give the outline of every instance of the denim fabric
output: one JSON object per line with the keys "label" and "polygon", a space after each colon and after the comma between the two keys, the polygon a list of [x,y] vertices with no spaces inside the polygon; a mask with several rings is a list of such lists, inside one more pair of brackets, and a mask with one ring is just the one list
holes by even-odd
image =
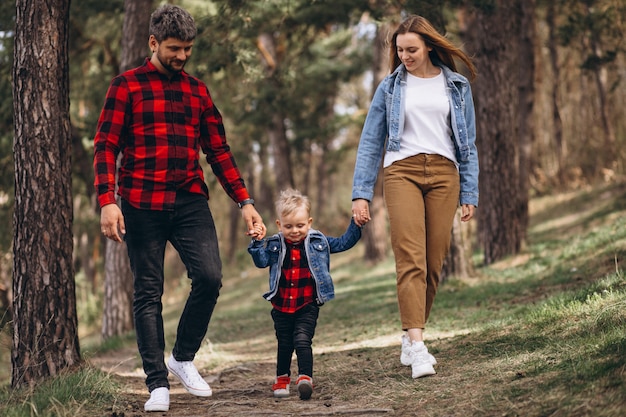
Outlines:
{"label": "denim fabric", "polygon": [[[334,288],[330,274],[330,254],[345,251],[353,247],[361,237],[361,229],[351,220],[346,232],[338,238],[327,236],[316,230],[310,229],[305,241],[306,254],[312,276],[316,282],[318,304],[322,304],[334,298]],[[286,251],[284,236],[280,233],[259,241],[253,240],[249,245],[248,250],[256,266],[260,268],[270,267],[269,284],[269,291],[262,296],[269,301],[278,293],[278,284]]]}
{"label": "denim fabric", "polygon": [[139,210],[122,199],[122,210],[125,218],[126,230],[125,238],[134,279],[134,297],[133,308],[138,347],[143,363],[147,386],[150,391],[159,387],[169,387],[164,359],[165,344],[162,314],[162,301],[164,278],[164,255],[168,240],[177,251],[187,270],[188,277],[191,281],[191,290],[178,324],[176,340],[172,353],[177,361],[191,361],[199,349],[208,327],[221,288],[222,268],[214,222],[205,196],[186,192],[177,192],[174,211]]}
{"label": "denim fabric", "polygon": [[[352,199],[361,199],[372,200],[376,181],[384,151],[391,152],[399,150],[404,127],[404,92],[406,88],[406,69],[402,63],[397,69],[380,83],[373,98],[363,127],[357,154],[353,183]],[[478,205],[478,179],[479,169],[476,145],[475,109],[469,81],[461,75],[452,71],[443,64],[437,64],[442,70],[446,81],[448,97],[450,104],[451,124],[456,157],[460,176],[460,204]]]}
{"label": "denim fabric", "polygon": [[319,314],[319,306],[312,304],[308,304],[303,307],[294,313],[284,313],[272,308],[271,315],[273,320],[278,343],[276,376],[287,374],[291,375],[291,362],[294,349],[297,357],[298,369],[299,375],[305,375],[313,377],[313,363],[312,342],[315,332],[317,321]]}

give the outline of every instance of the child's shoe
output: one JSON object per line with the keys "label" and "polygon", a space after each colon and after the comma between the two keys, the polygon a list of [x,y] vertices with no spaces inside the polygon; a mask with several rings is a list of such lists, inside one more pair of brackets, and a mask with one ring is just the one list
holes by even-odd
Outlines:
{"label": "child's shoe", "polygon": [[301,400],[307,400],[311,397],[313,390],[313,382],[311,377],[306,375],[299,375],[299,376],[296,382],[297,387],[299,395]]}
{"label": "child's shoe", "polygon": [[289,396],[290,377],[286,374],[277,377],[272,387],[274,397],[279,398],[284,398]]}
{"label": "child's shoe", "polygon": [[[400,360],[403,366],[411,366],[413,362],[412,352],[411,347],[411,341],[407,334],[402,335],[402,346]],[[435,358],[432,354],[428,353],[428,357],[430,362],[433,366],[437,364],[437,362]]]}
{"label": "child's shoe", "polygon": [[429,354],[427,349],[423,342],[413,341],[409,349],[409,355],[414,360],[411,364],[412,370],[412,378],[418,378],[436,374],[431,359],[432,355]]}

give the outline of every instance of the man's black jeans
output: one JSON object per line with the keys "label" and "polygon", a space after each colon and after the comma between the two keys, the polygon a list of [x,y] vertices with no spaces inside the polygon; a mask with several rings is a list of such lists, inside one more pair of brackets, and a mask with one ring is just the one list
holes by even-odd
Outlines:
{"label": "man's black jeans", "polygon": [[162,299],[164,284],[164,256],[168,240],[177,251],[187,270],[188,277],[191,281],[191,290],[178,324],[176,340],[172,353],[177,361],[191,361],[199,349],[207,330],[221,288],[222,268],[214,222],[206,198],[202,195],[178,191],[174,211],[160,211],[136,209],[123,200],[122,207],[126,228],[125,241],[127,245],[131,268],[134,276],[134,297],[133,308],[137,340],[149,391],[159,387],[170,387],[167,378],[168,373],[164,360],[165,345],[162,312]]}
{"label": "man's black jeans", "polygon": [[315,331],[320,307],[313,303],[310,303],[293,313],[284,313],[272,308],[271,314],[274,324],[276,335],[278,342],[276,376],[291,375],[290,369],[293,352],[296,352],[299,374],[313,377],[313,364],[312,341]]}

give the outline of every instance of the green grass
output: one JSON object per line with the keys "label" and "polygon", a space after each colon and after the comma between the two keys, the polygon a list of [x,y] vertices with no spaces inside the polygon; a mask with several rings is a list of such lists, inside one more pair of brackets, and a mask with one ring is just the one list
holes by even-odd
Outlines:
{"label": "green grass", "polygon": [[6,387],[0,393],[0,415],[7,417],[37,416],[46,417],[67,417],[79,415],[89,415],[89,411],[83,414],[85,410],[104,410],[113,408],[119,387],[107,374],[88,366],[80,369],[51,379],[31,390],[21,390],[13,391]]}
{"label": "green grass", "polygon": [[[396,301],[394,265],[391,258],[373,267],[362,262],[362,248],[332,256],[332,265],[337,297],[322,308],[315,338],[316,374],[321,388],[333,393],[333,401],[344,401],[393,410],[396,415],[455,416],[626,416],[626,280],[622,269],[626,253],[626,186],[621,184],[533,200],[528,244],[523,253],[475,270],[476,276],[463,280],[451,278],[440,288],[426,334],[428,347],[439,359],[436,377],[413,381],[398,361],[400,326]],[[270,304],[261,297],[267,286],[267,270],[256,270],[248,258],[224,271],[224,286],[206,340],[197,358],[205,369],[215,370],[250,361],[273,362],[275,355],[275,339],[269,314]],[[86,367],[75,374],[64,375],[29,392],[12,392],[8,388],[0,393],[0,416],[91,415],[83,410],[103,410],[123,397],[122,389],[111,384],[111,376]],[[165,308],[167,346],[172,346],[183,295],[189,290],[183,285],[177,297]],[[93,347],[98,353],[134,343],[133,339],[121,338],[104,347]]]}

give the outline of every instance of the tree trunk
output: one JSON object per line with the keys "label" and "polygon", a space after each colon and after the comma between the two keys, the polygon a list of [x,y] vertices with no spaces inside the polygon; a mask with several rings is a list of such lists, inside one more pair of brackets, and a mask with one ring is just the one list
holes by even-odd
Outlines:
{"label": "tree trunk", "polygon": [[150,17],[153,9],[153,0],[124,0],[124,15],[120,64],[119,72],[122,73],[137,66],[142,65],[149,52],[148,42]]}
{"label": "tree trunk", "polygon": [[0,257],[0,333],[4,328],[4,326],[12,322],[13,320],[12,292],[11,275],[11,262],[12,260],[9,255]]}
{"label": "tree trunk", "polygon": [[520,5],[521,0],[495,0],[489,7],[476,4],[468,16],[468,29],[465,35],[468,50],[474,53],[479,74],[473,89],[476,106],[477,141],[479,149],[481,206],[478,214],[480,237],[484,250],[485,264],[490,264],[508,255],[517,253],[520,249],[522,237],[520,233],[519,190],[518,163],[519,124],[518,119],[519,89],[516,79],[521,63],[519,59]]}
{"label": "tree trunk", "polygon": [[[101,335],[104,340],[124,334],[134,329],[132,306],[133,294],[133,278],[125,242],[118,243],[107,239],[105,250],[105,293]],[[148,29],[153,0],[125,0],[124,5],[125,12],[123,26],[120,72],[124,72],[141,64],[146,57],[148,37]],[[118,156],[118,169],[120,159]]]}
{"label": "tree trunk", "polygon": [[[616,157],[616,138],[613,126],[610,121],[610,117],[609,102],[607,96],[607,91],[609,90],[607,78],[607,69],[603,66],[598,65],[592,69],[593,78],[598,92],[599,110],[603,134],[604,134],[604,148],[607,155],[603,158],[606,168],[612,167]],[[590,40],[591,47],[597,57],[601,57],[604,55],[600,46],[600,41],[592,32]]]}
{"label": "tree trunk", "polygon": [[562,119],[560,114],[559,97],[559,87],[561,78],[561,74],[558,57],[558,48],[557,50],[558,40],[555,6],[554,2],[549,2],[546,17],[549,33],[547,42],[549,51],[552,82],[551,102],[552,110],[553,135],[556,150],[557,170],[557,176],[559,185],[563,186],[566,182],[565,164],[567,152],[566,142],[564,140]]}
{"label": "tree trunk", "polygon": [[532,152],[534,140],[534,122],[533,111],[535,99],[534,77],[535,73],[535,46],[537,42],[535,10],[536,6],[536,0],[526,0],[520,2],[520,19],[519,60],[525,64],[518,66],[519,102],[519,118],[518,123],[519,131],[518,186],[516,215],[519,219],[519,229],[517,233],[523,246],[525,242],[529,221],[529,203],[530,175],[532,167]]}
{"label": "tree trunk", "polygon": [[459,213],[457,213],[454,218],[453,226],[451,234],[451,242],[450,249],[443,265],[440,280],[441,283],[445,282],[451,275],[457,278],[467,278],[470,274],[471,266],[466,253],[468,250],[464,244],[465,240],[463,236],[461,222]]}
{"label": "tree trunk", "polygon": [[[370,204],[370,211],[371,221],[363,228],[362,237],[365,247],[364,257],[367,262],[376,263],[382,260],[386,257],[388,244],[387,221],[384,202],[383,187],[383,175],[382,168],[379,168],[379,172],[374,190],[374,196]],[[398,22],[389,22],[379,27],[374,42],[374,49],[372,67],[373,76],[372,85],[372,94],[378,85],[384,77],[388,73],[387,40],[390,28],[395,26]]]}
{"label": "tree trunk", "polygon": [[[290,148],[287,138],[284,122],[284,118],[279,106],[275,106],[267,128],[274,161],[274,167],[276,175],[276,184],[279,190],[294,187],[293,171],[291,167]],[[279,59],[276,53],[276,48],[275,41],[271,33],[263,33],[258,36],[257,42],[257,46],[263,58],[263,62],[265,67],[267,81],[270,83],[276,83],[278,82],[274,77],[275,70],[279,64]],[[275,104],[273,99],[273,103],[266,103],[270,105]],[[281,89],[276,88],[277,92]]]}
{"label": "tree trunk", "polygon": [[[132,311],[133,289],[133,277],[129,265],[128,257],[125,245],[115,243],[111,244],[107,243],[107,247],[105,259],[105,279],[104,302],[104,311],[102,321],[102,336],[104,340],[111,337],[122,335],[133,329],[133,315]],[[125,250],[120,250],[114,247],[115,246]]]}
{"label": "tree trunk", "polygon": [[[596,85],[598,96],[598,107],[604,140],[603,148],[605,153],[602,157],[601,162],[604,166],[599,168],[613,168],[616,161],[617,152],[616,145],[616,136],[613,125],[610,120],[610,106],[607,93],[610,89],[608,85],[608,75],[606,67],[601,60],[606,58],[607,54],[604,50],[603,40],[596,30],[590,30],[588,38],[585,46],[591,51],[587,54],[595,58],[596,63],[588,67],[592,74],[593,80]],[[596,13],[595,7],[588,3],[585,3],[586,11],[586,17],[592,20],[591,16]]]}
{"label": "tree trunk", "polygon": [[81,359],[77,329],[76,298],[72,257],[73,245],[72,227],[73,213],[71,190],[71,141],[69,111],[69,71],[68,48],[69,0],[51,0],[45,3],[25,0],[16,0],[17,9],[13,71],[13,87],[15,127],[14,152],[15,168],[14,253],[13,284],[14,308],[12,362],[12,388],[33,387],[39,382],[79,363]]}

